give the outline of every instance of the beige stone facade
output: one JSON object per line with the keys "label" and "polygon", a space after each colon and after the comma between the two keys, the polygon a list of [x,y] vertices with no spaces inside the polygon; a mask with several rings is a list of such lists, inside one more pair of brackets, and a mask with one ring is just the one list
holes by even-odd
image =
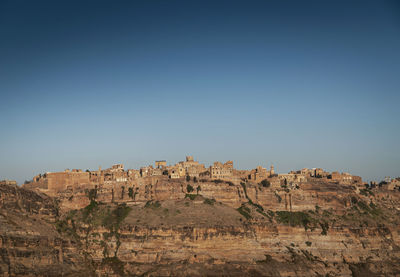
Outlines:
{"label": "beige stone facade", "polygon": [[14,180],[1,180],[0,183],[0,185],[17,185],[17,182]]}
{"label": "beige stone facade", "polygon": [[227,161],[227,162],[223,164],[219,162],[214,162],[213,166],[210,167],[210,175],[212,179],[225,179],[233,177],[233,162],[231,161]]}
{"label": "beige stone facade", "polygon": [[158,160],[160,161],[155,161],[155,168],[164,168],[168,165],[167,164],[166,160]]}
{"label": "beige stone facade", "polygon": [[[155,161],[155,167],[151,166],[142,167],[138,170],[134,169],[125,170],[123,164],[116,164],[107,169],[103,170],[99,167],[98,170],[84,172],[79,169],[67,170],[60,172],[40,174],[34,177],[32,182],[23,185],[28,188],[38,188],[43,190],[56,192],[61,190],[79,188],[86,188],[90,186],[100,185],[102,187],[116,189],[130,185],[154,184],[163,179],[195,178],[204,182],[220,179],[238,184],[241,182],[250,182],[259,184],[264,180],[268,180],[272,187],[279,187],[284,184],[288,184],[288,188],[297,186],[305,182],[308,178],[323,179],[327,181],[330,179],[341,184],[361,184],[361,177],[355,176],[348,173],[343,173],[335,172],[329,173],[320,168],[309,169],[305,168],[297,171],[292,171],[286,174],[276,174],[273,166],[268,170],[262,166],[258,166],[252,170],[240,170],[234,169],[232,160],[224,163],[219,162],[215,162],[209,167],[194,160],[193,156],[187,156],[185,160],[168,167],[165,160]],[[400,186],[396,182],[389,187],[396,187]]]}

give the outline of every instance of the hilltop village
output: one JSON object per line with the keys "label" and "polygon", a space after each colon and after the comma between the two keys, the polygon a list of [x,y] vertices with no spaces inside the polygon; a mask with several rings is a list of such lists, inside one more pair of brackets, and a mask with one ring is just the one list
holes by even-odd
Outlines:
{"label": "hilltop village", "polygon": [[208,167],[195,160],[192,156],[187,156],[185,160],[169,166],[165,160],[155,161],[154,165],[126,170],[122,164],[94,171],[74,169],[37,175],[21,187],[14,181],[4,180],[0,185],[0,275],[53,276],[289,276],[397,276],[400,271],[400,237],[399,233],[400,215],[400,179],[387,179],[377,184],[367,184],[359,177],[348,173],[328,172],[320,168],[305,169],[279,174],[271,164],[269,169],[259,166],[251,170],[237,170],[232,161],[214,163]]}
{"label": "hilltop village", "polygon": [[161,181],[172,180],[180,180],[198,182],[221,181],[237,184],[241,182],[258,183],[262,182],[272,188],[276,187],[279,188],[284,187],[288,189],[296,189],[309,179],[319,179],[322,181],[328,181],[344,185],[354,185],[363,186],[362,178],[358,176],[354,176],[348,173],[331,172],[327,172],[320,168],[316,168],[310,169],[306,168],[284,174],[277,174],[272,164],[269,170],[261,166],[251,170],[239,170],[234,168],[233,161],[228,161],[224,163],[218,162],[214,162],[211,166],[207,167],[197,161],[191,156],[187,156],[185,161],[178,162],[177,164],[168,166],[166,160],[155,161],[154,167],[151,165],[143,167],[139,169],[131,169],[125,170],[123,164],[118,164],[114,165],[110,168],[104,170],[100,168],[96,171],[83,170],[79,169],[66,170],[62,172],[49,172],[35,176],[32,181],[24,183],[23,187],[33,189],[39,189],[51,195],[60,191],[90,188],[97,184],[100,188],[129,186],[133,185],[137,186],[149,184],[155,184]]}

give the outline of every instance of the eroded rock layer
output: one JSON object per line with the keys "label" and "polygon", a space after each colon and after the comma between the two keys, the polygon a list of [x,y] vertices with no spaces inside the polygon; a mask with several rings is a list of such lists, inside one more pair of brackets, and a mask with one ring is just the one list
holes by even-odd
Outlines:
{"label": "eroded rock layer", "polygon": [[54,198],[29,190],[7,185],[0,186],[0,273],[6,276],[20,275],[31,276],[134,276],[138,275],[159,276],[218,276],[222,275],[239,276],[396,276],[400,274],[399,193],[394,191],[361,191],[354,187],[322,182],[309,182],[297,190],[273,189],[250,183],[234,183],[159,181],[135,187],[103,187],[61,192]]}

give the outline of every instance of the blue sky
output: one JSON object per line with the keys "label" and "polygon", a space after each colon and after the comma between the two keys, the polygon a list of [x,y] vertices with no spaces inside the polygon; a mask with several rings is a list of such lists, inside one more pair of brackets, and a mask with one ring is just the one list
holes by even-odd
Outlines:
{"label": "blue sky", "polygon": [[0,8],[0,143],[0,178],[16,179],[20,183],[40,173],[71,168],[93,169],[121,162],[128,168],[137,168],[161,158],[173,164],[190,154],[207,165],[216,160],[233,160],[237,168],[250,169],[260,164],[266,167],[273,163],[279,173],[306,167],[320,167],[330,170],[348,171],[369,180],[378,180],[386,176],[400,176],[400,35],[400,5],[394,1],[220,1],[0,1]]}

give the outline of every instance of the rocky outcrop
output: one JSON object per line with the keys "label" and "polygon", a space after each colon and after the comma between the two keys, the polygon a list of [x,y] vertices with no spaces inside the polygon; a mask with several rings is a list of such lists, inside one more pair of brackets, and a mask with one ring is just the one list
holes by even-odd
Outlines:
{"label": "rocky outcrop", "polygon": [[81,256],[77,253],[79,249],[78,241],[71,240],[58,233],[54,225],[58,218],[58,211],[57,206],[54,200],[48,196],[14,186],[2,185],[0,188],[0,276],[14,276],[18,275],[29,276],[46,276],[73,275],[79,272],[85,272],[84,261]]}
{"label": "rocky outcrop", "polygon": [[79,190],[62,192],[55,198],[14,186],[0,186],[0,250],[0,271],[2,275],[51,276],[67,275],[130,276],[142,275],[155,276],[202,276],[207,275],[254,276],[397,276],[400,272],[399,195],[395,192],[359,192],[356,188],[321,182],[310,182],[297,189],[263,187],[252,183],[193,182],[158,180],[123,188],[116,186],[83,188]]}

